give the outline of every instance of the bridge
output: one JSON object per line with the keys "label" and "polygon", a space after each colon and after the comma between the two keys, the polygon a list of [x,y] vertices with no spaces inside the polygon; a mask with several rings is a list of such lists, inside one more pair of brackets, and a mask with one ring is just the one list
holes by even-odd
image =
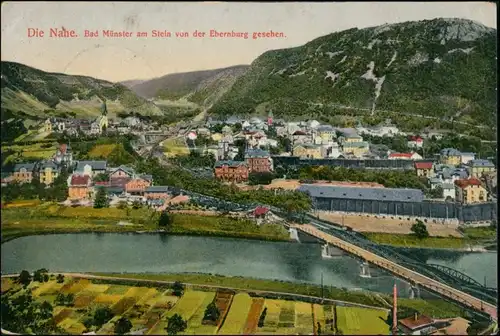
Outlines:
{"label": "bridge", "polygon": [[477,298],[469,294],[449,286],[442,282],[421,274],[362,248],[320,230],[314,226],[309,224],[290,224],[290,228],[294,228],[335,246],[364,260],[370,263],[380,267],[410,282],[426,288],[475,310],[482,311],[490,315],[492,319],[497,320],[497,307],[494,305]]}

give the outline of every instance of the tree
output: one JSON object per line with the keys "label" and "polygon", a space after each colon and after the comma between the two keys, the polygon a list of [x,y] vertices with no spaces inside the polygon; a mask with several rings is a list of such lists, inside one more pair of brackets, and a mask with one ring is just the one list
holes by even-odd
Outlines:
{"label": "tree", "polygon": [[187,327],[187,323],[186,321],[182,319],[182,316],[178,314],[174,314],[173,316],[168,319],[168,324],[166,329],[165,327],[165,329],[169,335],[175,335],[180,332],[184,331]]}
{"label": "tree", "polygon": [[52,317],[53,309],[52,305],[49,302],[45,301],[40,305],[40,314],[42,318],[43,319],[47,319]]}
{"label": "tree", "polygon": [[95,198],[94,204],[94,208],[105,208],[109,206],[109,205],[105,189],[101,187],[102,188],[98,188],[98,190],[97,194]]}
{"label": "tree", "polygon": [[142,205],[138,200],[135,200],[132,205],[132,208],[135,209],[140,209]]}
{"label": "tree", "polygon": [[429,237],[429,234],[425,224],[420,220],[416,220],[418,221],[416,223],[412,225],[411,230],[416,237],[420,239],[426,238]]}
{"label": "tree", "polygon": [[216,302],[211,302],[207,307],[204,314],[204,320],[209,320],[215,322],[217,321],[220,316],[220,312],[215,303]]}
{"label": "tree", "polygon": [[179,281],[175,281],[172,287],[173,291],[173,294],[176,296],[182,296],[182,295],[184,291],[184,285],[180,282]]}
{"label": "tree", "polygon": [[128,205],[126,201],[120,201],[117,206],[118,209],[128,209]]}
{"label": "tree", "polygon": [[115,329],[114,327],[115,334],[119,334],[122,335],[127,333],[131,330],[132,326],[132,324],[127,318],[123,317],[121,317],[115,324]]}
{"label": "tree", "polygon": [[31,283],[32,278],[29,272],[25,270],[22,270],[18,278],[18,282],[24,286],[26,287],[27,286]]}
{"label": "tree", "polygon": [[[34,273],[33,277],[33,281],[44,282],[48,281],[48,271],[47,269],[41,268],[43,269],[36,270]],[[46,278],[47,280],[45,280]]]}
{"label": "tree", "polygon": [[93,178],[94,182],[105,182],[109,181],[109,174],[103,173],[99,173],[101,174],[98,174]]}
{"label": "tree", "polygon": [[93,318],[93,325],[100,327],[106,323],[113,318],[114,315],[109,307],[100,307],[95,310]]}
{"label": "tree", "polygon": [[56,278],[57,283],[63,283],[64,281],[64,275],[60,274],[58,274]]}
{"label": "tree", "polygon": [[274,178],[274,174],[272,173],[267,172],[257,173],[254,172],[249,174],[249,185],[269,185],[272,181]]}
{"label": "tree", "polygon": [[321,325],[320,322],[317,322],[317,335],[321,335],[322,333]]}
{"label": "tree", "polygon": [[435,188],[430,190],[430,194],[432,198],[438,198],[440,199],[444,197],[443,190],[444,189],[440,186],[438,186]]}
{"label": "tree", "polygon": [[171,218],[168,212],[167,211],[163,211],[160,216],[158,224],[159,227],[168,228],[170,227],[171,223]]}

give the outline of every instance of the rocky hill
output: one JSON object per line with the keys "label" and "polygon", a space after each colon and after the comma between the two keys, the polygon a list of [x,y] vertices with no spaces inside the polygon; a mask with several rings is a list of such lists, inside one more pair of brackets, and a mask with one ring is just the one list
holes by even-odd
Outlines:
{"label": "rocky hill", "polygon": [[169,74],[158,78],[153,79],[131,86],[132,90],[142,97],[170,100],[176,100],[184,98],[191,102],[204,106],[210,105],[214,102],[231,87],[238,78],[245,73],[249,66],[247,65],[239,65],[221,69]]}
{"label": "rocky hill", "polygon": [[208,113],[221,115],[244,114],[260,114],[272,110],[276,117],[299,118],[316,118],[324,121],[354,123],[359,120],[372,125],[389,118],[406,129],[427,127],[444,128],[459,124],[471,129],[470,125],[496,126],[496,30],[472,21],[461,19],[436,19],[422,21],[390,24],[362,29],[350,29],[318,38],[300,47],[268,51],[256,59],[250,67],[212,107]]}
{"label": "rocky hill", "polygon": [[49,116],[66,116],[91,117],[99,115],[103,99],[107,102],[108,112],[112,115],[121,112],[134,112],[146,115],[159,115],[163,114],[162,110],[154,104],[139,96],[122,84],[117,84],[89,77],[46,72],[18,63],[1,61],[1,86],[2,120],[18,117],[22,117],[26,119],[40,119]]}

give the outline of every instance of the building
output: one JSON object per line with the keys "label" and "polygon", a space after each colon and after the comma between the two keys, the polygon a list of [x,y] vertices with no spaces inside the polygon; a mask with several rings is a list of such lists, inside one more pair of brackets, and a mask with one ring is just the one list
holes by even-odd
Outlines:
{"label": "building", "polygon": [[431,177],[433,174],[433,162],[415,162],[415,168],[417,176],[424,177]]}
{"label": "building", "polygon": [[106,173],[107,169],[107,162],[105,161],[79,161],[75,170],[76,173],[81,174],[85,174],[94,177],[97,175]]}
{"label": "building", "polygon": [[24,164],[17,164],[14,166],[13,177],[13,181],[15,181],[22,184],[23,183],[31,183],[33,177],[33,173],[35,168],[35,164],[31,163],[28,163]]}
{"label": "building", "polygon": [[434,326],[434,320],[428,316],[422,315],[418,315],[416,312],[415,315],[404,319],[400,319],[398,322],[398,330],[405,335],[424,335],[429,334],[436,329]]}
{"label": "building", "polygon": [[170,197],[169,190],[167,186],[150,186],[145,189],[144,195],[148,200],[155,199],[167,199]]}
{"label": "building", "polygon": [[496,171],[495,166],[491,161],[487,160],[477,159],[479,160],[472,160],[468,163],[469,169],[468,168],[469,174],[472,177],[480,178],[484,174],[494,173]]}
{"label": "building", "polygon": [[357,134],[355,133],[351,133],[349,134],[345,134],[343,137],[343,143],[351,143],[362,142],[363,140],[363,138]]}
{"label": "building", "polygon": [[247,181],[249,176],[249,171],[247,163],[240,161],[218,161],[215,165],[215,175],[216,179],[224,181],[233,182],[237,183]]}
{"label": "building", "polygon": [[310,144],[299,144],[293,148],[293,155],[301,158],[312,158],[316,159],[323,158],[322,152],[322,148],[320,145]]}
{"label": "building", "polygon": [[364,141],[345,141],[342,145],[342,149],[345,154],[351,154],[355,157],[359,158],[364,156],[365,155],[369,152],[369,143]]}
{"label": "building", "polygon": [[441,185],[443,192],[443,197],[444,199],[448,199],[455,200],[456,195],[454,183],[442,183]]}
{"label": "building", "polygon": [[417,189],[382,188],[358,187],[331,186],[327,185],[323,185],[303,184],[297,189],[300,191],[306,192],[317,202],[329,202],[334,199],[345,200],[379,200],[391,202],[399,201],[400,202],[420,202],[424,200],[424,195],[422,191]]}
{"label": "building", "polygon": [[152,176],[150,175],[142,175],[132,179],[128,181],[125,185],[125,191],[130,194],[133,195],[144,195],[146,188],[150,187],[152,183]]}
{"label": "building", "polygon": [[307,143],[311,142],[311,135],[304,131],[299,129],[300,130],[296,130],[292,135],[292,143],[294,144],[298,144]]}
{"label": "building", "polygon": [[256,172],[272,172],[273,168],[272,160],[269,152],[259,149],[250,149],[245,152],[245,162],[247,163],[248,171],[249,173]]}
{"label": "building", "polygon": [[50,185],[54,183],[55,180],[59,175],[61,171],[59,167],[53,162],[52,161],[48,161],[48,162],[43,163],[40,168],[39,174],[40,182],[46,185]]}
{"label": "building", "polygon": [[408,140],[407,145],[410,148],[422,148],[423,146],[423,140],[421,137],[417,136],[410,136]]}
{"label": "building", "polygon": [[482,185],[481,181],[476,178],[470,178],[468,179],[460,179],[455,181],[455,199],[459,202],[466,204],[479,203],[486,202],[488,195],[486,189]]}
{"label": "building", "polygon": [[124,165],[114,168],[108,168],[109,170],[109,176],[110,180],[120,178],[127,178],[131,179],[133,178],[135,174],[133,169]]}
{"label": "building", "polygon": [[79,175],[75,174],[70,177],[70,181],[68,191],[68,198],[71,200],[79,200],[90,199],[92,198],[91,179],[89,175]]}
{"label": "building", "polygon": [[65,164],[68,166],[72,166],[73,162],[73,157],[72,150],[69,144],[61,144],[54,157],[54,161],[58,164]]}
{"label": "building", "polygon": [[51,119],[49,118],[45,120],[42,130],[42,132],[52,133],[53,129],[53,125]]}
{"label": "building", "polygon": [[462,162],[462,153],[459,151],[455,149],[451,148],[446,148],[440,151],[440,162],[444,164],[452,165],[457,166]]}
{"label": "building", "polygon": [[333,140],[336,136],[336,129],[329,125],[321,125],[316,127],[315,132],[315,137],[319,137],[321,138],[323,143],[327,143]]}
{"label": "building", "polygon": [[415,152],[411,153],[393,153],[389,154],[388,158],[391,159],[397,159],[416,160],[421,160],[423,159],[422,156]]}
{"label": "building", "polygon": [[471,161],[476,159],[475,158],[476,154],[471,152],[461,152],[461,163],[463,164],[467,164]]}

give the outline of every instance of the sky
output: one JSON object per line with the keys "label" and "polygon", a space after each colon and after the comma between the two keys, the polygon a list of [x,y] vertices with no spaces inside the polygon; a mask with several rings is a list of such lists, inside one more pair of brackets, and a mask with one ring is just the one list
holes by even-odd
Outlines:
{"label": "sky", "polygon": [[[220,68],[241,64],[249,64],[267,50],[299,46],[321,36],[355,27],[362,28],[384,24],[437,18],[441,17],[470,19],[496,29],[496,5],[490,2],[383,2],[279,3],[250,3],[200,2],[194,3],[172,2],[168,3],[126,2],[8,2],[2,2],[1,21],[1,59],[25,64],[45,71],[90,76],[115,82],[133,79],[146,79],[158,77],[171,73]],[[278,38],[243,39],[239,38],[209,38],[191,37],[195,30],[208,32],[212,29],[222,32],[273,32],[283,32],[284,37]],[[84,30],[97,31],[102,35],[102,30],[128,31],[133,33],[133,37],[127,38],[84,37]],[[50,28],[73,30],[80,36],[73,38],[62,38],[48,37]],[[173,32],[171,38],[155,38],[150,35],[153,30]],[[28,28],[45,30],[45,37],[28,37]],[[190,38],[176,38],[174,32],[190,32]],[[149,37],[136,37],[136,32],[148,32]]]}

